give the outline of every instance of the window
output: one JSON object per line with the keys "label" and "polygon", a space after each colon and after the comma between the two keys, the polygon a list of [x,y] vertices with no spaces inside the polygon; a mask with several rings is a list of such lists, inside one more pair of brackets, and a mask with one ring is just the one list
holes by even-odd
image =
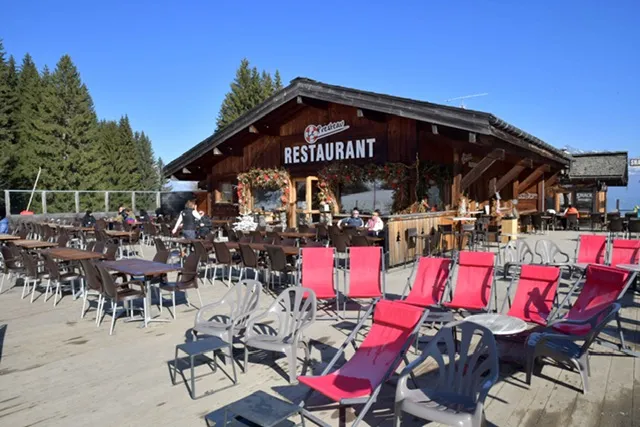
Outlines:
{"label": "window", "polygon": [[275,190],[260,188],[252,188],[253,202],[254,210],[269,211],[273,211],[282,207],[281,196],[282,198],[282,189]]}
{"label": "window", "polygon": [[340,195],[342,211],[346,213],[357,207],[363,213],[369,213],[378,208],[382,214],[390,214],[393,202],[393,190],[385,185],[384,181],[378,180],[376,181],[365,182],[342,186]]}
{"label": "window", "polygon": [[218,203],[234,203],[235,197],[236,196],[234,191],[233,184],[229,183],[220,183],[219,186],[220,199],[219,199]]}

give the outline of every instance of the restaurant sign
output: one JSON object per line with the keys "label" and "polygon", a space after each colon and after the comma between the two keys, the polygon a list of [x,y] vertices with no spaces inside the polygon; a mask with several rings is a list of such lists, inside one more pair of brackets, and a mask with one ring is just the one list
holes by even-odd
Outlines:
{"label": "restaurant sign", "polygon": [[630,159],[630,166],[633,167],[640,167],[640,158],[634,158]]}
{"label": "restaurant sign", "polygon": [[318,141],[329,136],[334,135],[349,129],[344,120],[335,122],[331,122],[325,125],[317,125],[311,124],[306,127],[304,133],[304,138],[308,145],[301,145],[284,148],[284,164],[294,164],[344,160],[374,158],[374,150],[375,138],[365,138],[352,140],[319,142]]}

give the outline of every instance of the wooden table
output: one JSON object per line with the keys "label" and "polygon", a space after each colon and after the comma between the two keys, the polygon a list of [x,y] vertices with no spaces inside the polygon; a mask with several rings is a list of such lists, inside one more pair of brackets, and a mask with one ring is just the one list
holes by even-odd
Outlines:
{"label": "wooden table", "polygon": [[104,258],[104,254],[100,253],[89,251],[72,248],[68,248],[54,248],[45,250],[43,253],[51,256],[54,258],[66,261],[75,261],[96,259],[100,259]]}
{"label": "wooden table", "polygon": [[[269,245],[262,243],[242,243],[246,244],[256,251],[266,251],[266,246],[274,246],[282,248],[286,256],[287,255],[298,255],[300,248],[296,246]],[[227,248],[234,250],[239,250],[239,242],[225,242]]]}
{"label": "wooden table", "polygon": [[35,240],[28,240],[13,240],[12,243],[20,247],[27,249],[37,249],[50,248],[58,246],[58,243],[52,242],[46,242]]}
{"label": "wooden table", "polygon": [[150,314],[151,298],[151,287],[146,279],[181,270],[180,266],[161,263],[135,258],[112,261],[103,261],[99,264],[110,270],[123,273],[135,277],[144,277],[145,291],[146,295],[145,302],[145,313],[144,318],[135,318],[132,320],[140,320],[144,321],[144,327],[147,327],[148,323],[155,322],[167,322],[169,319],[152,318]]}
{"label": "wooden table", "polygon": [[110,230],[105,230],[105,232],[109,237],[120,238],[130,238],[133,234],[133,232],[124,231]]}
{"label": "wooden table", "polygon": [[5,241],[18,240],[22,240],[19,236],[7,234],[0,234],[0,241]]}
{"label": "wooden table", "polygon": [[316,232],[277,232],[277,233],[280,237],[287,238],[294,238],[298,239],[303,238],[315,238],[316,236]]}

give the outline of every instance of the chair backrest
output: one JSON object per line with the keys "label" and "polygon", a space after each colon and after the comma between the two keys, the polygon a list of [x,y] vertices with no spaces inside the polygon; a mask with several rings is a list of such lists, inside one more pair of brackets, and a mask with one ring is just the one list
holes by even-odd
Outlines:
{"label": "chair backrest", "polygon": [[371,242],[366,236],[362,235],[352,235],[350,241],[350,246],[353,247],[362,247],[371,246]]}
{"label": "chair backrest", "polygon": [[154,240],[156,251],[160,252],[163,251],[168,251],[166,246],[162,239],[160,238],[155,238]]}
{"label": "chair backrest", "polygon": [[269,231],[266,233],[266,237],[271,239],[272,243],[270,244],[277,244],[280,242],[281,238],[279,234],[277,232],[273,231]]}
{"label": "chair backrest", "polygon": [[114,278],[106,268],[99,264],[95,264],[100,276],[102,287],[103,292],[109,297],[114,298],[117,296],[117,289]]}
{"label": "chair backrest", "polygon": [[624,228],[622,218],[618,217],[617,217],[610,219],[608,228],[610,232],[623,232]]}
{"label": "chair backrest", "polygon": [[50,279],[54,281],[60,281],[60,272],[58,264],[49,254],[42,252],[41,251],[41,255],[43,259],[45,272],[48,274]]}
{"label": "chair backrest", "polygon": [[166,251],[156,251],[156,253],[153,258],[153,262],[164,263],[164,264],[168,263],[169,258],[170,254],[169,251],[165,250]]}
{"label": "chair backrest", "polygon": [[640,233],[640,219],[636,218],[633,218],[629,219],[628,227],[628,231],[631,233]]}
{"label": "chair backrest", "polygon": [[37,262],[31,254],[27,251],[23,250],[21,254],[26,275],[30,278],[36,278],[38,275],[37,266]]}
{"label": "chair backrest", "polygon": [[349,254],[349,286],[347,292],[347,296],[357,298],[379,297],[384,295],[384,290],[383,286],[385,273],[384,262],[382,255],[382,248],[377,246],[364,246],[360,247],[350,247],[348,252]]}
{"label": "chair backrest", "polygon": [[5,268],[10,270],[14,270],[18,269],[17,260],[11,250],[8,246],[0,246],[0,252],[1,252]]}
{"label": "chair backrest", "polygon": [[487,393],[482,392],[497,382],[499,373],[498,353],[494,336],[489,329],[471,322],[462,320],[444,325],[431,340],[419,358],[422,362],[430,357],[437,363],[437,374],[433,378],[430,387],[445,395],[452,396],[462,396],[477,405],[479,398],[485,399]]}
{"label": "chair backrest", "polygon": [[193,247],[196,254],[198,254],[200,262],[207,262],[208,260],[208,253],[204,246],[202,242],[194,241],[193,243]]}
{"label": "chair backrest", "polygon": [[420,325],[425,309],[398,301],[381,300],[376,303],[373,314],[373,322],[364,340],[355,353],[336,373],[341,376],[368,380],[372,388],[376,388],[380,384],[395,370],[401,361],[410,343],[410,339]]}
{"label": "chair backrest", "polygon": [[580,293],[567,314],[567,319],[576,320],[584,320],[589,318],[596,312],[618,300],[623,295],[630,283],[631,272],[611,267],[591,264],[586,267],[585,277],[586,278]]}
{"label": "chair backrest", "polygon": [[232,257],[229,249],[224,242],[215,242],[213,243],[216,259],[217,262],[223,264],[228,264],[232,262]]}
{"label": "chair backrest", "polygon": [[245,267],[256,268],[258,267],[258,259],[256,254],[254,250],[247,244],[240,243],[239,246],[241,258],[243,263]]}
{"label": "chair backrest", "polygon": [[300,268],[301,272],[298,276],[300,279],[300,286],[311,289],[315,292],[317,299],[332,299],[337,297],[334,285],[335,276],[334,272],[335,262],[335,252],[333,248],[300,248],[301,259]]}
{"label": "chair backrest", "polygon": [[251,238],[252,243],[261,243],[262,239],[262,235],[260,231],[256,230],[250,232],[249,235]]}
{"label": "chair backrest", "polygon": [[316,228],[316,235],[317,239],[328,239],[329,235],[329,232],[326,224],[318,224]]}
{"label": "chair backrest", "polygon": [[61,232],[57,240],[58,247],[64,248],[65,247],[66,247],[69,240],[69,237],[67,233],[65,232]]}
{"label": "chair backrest", "polygon": [[290,238],[285,238],[280,240],[280,245],[285,246],[295,246],[296,244],[296,239]]}
{"label": "chair backrest", "polygon": [[605,264],[606,260],[607,235],[596,235],[582,234],[580,236],[579,243],[577,248],[576,263],[593,264]]}
{"label": "chair backrest", "polygon": [[277,335],[279,339],[291,339],[305,326],[315,321],[317,308],[317,302],[315,294],[312,289],[301,287],[289,287],[280,293],[267,310],[267,312],[275,314],[278,318],[278,326]]}
{"label": "chair backrest", "polygon": [[610,261],[609,264],[615,267],[621,264],[638,264],[640,260],[640,240],[613,239],[611,247]]}
{"label": "chair backrest", "polygon": [[586,353],[593,342],[607,325],[615,318],[621,307],[620,303],[613,303],[603,308],[598,312],[594,313],[589,320],[590,328],[589,332],[587,333],[583,344],[580,351],[580,356]]}
{"label": "chair backrest", "polygon": [[265,247],[269,260],[269,265],[271,270],[280,272],[284,272],[286,269],[287,263],[285,254],[283,248],[278,246],[266,245]]}
{"label": "chair backrest", "polygon": [[[417,266],[417,271],[409,292],[403,300],[404,302],[424,307],[439,305],[449,281],[451,272],[451,259],[431,257],[420,257]],[[407,279],[410,281],[411,276]]]}
{"label": "chair backrest", "polygon": [[[235,284],[217,303],[228,305],[230,309],[229,314],[230,318],[234,321],[236,330],[244,329],[251,315],[258,306],[263,287],[259,281],[246,279]],[[198,321],[198,317],[196,317],[196,324]]]}
{"label": "chair backrest", "polygon": [[194,252],[191,252],[184,261],[180,277],[180,283],[185,284],[194,284],[196,288],[198,285],[198,271],[199,255]]}
{"label": "chair backrest", "polygon": [[[556,298],[556,293],[559,283],[561,270],[557,267],[532,265],[523,265],[517,282],[517,289],[509,310],[507,315],[519,318],[528,322],[532,322],[545,325],[549,316],[553,309],[554,302]],[[503,310],[505,303],[510,300],[507,296],[503,304]]]}
{"label": "chair backrest", "polygon": [[537,241],[535,247],[535,252],[540,258],[540,262],[543,264],[566,263],[570,263],[570,257],[567,253],[563,252],[560,248],[554,241],[550,240],[543,239]]}
{"label": "chair backrest", "polygon": [[94,263],[88,260],[80,260],[84,273],[88,287],[94,290],[102,293],[103,289],[101,280],[100,275]]}
{"label": "chair backrest", "polygon": [[535,257],[530,245],[525,241],[521,239],[516,240],[512,240],[508,242],[504,249],[504,259],[505,263],[533,263]]}
{"label": "chair backrest", "polygon": [[342,233],[338,233],[340,234],[335,234],[331,236],[331,243],[333,247],[335,247],[336,251],[342,253],[346,253],[348,245],[349,245],[350,237],[349,235]]}
{"label": "chair backrest", "polygon": [[490,252],[481,252],[463,251],[458,254],[457,270],[457,274],[453,296],[450,302],[459,307],[474,309],[485,309],[490,305],[490,301],[493,290],[495,254]]}
{"label": "chair backrest", "polygon": [[106,245],[106,250],[104,253],[104,259],[110,261],[115,261],[117,253],[119,246],[117,243],[110,243]]}
{"label": "chair backrest", "polygon": [[103,240],[99,241],[96,241],[94,246],[93,247],[93,252],[98,253],[103,253],[104,251],[105,245],[105,241]]}

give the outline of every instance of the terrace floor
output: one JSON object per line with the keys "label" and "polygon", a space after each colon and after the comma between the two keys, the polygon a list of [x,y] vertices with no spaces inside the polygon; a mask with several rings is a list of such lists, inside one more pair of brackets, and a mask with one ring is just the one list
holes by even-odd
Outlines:
{"label": "terrace floor", "polygon": [[[225,406],[255,391],[260,390],[297,403],[307,390],[301,385],[290,386],[286,379],[286,359],[252,358],[248,374],[239,374],[239,384],[198,400],[191,400],[184,384],[171,385],[168,363],[173,360],[176,345],[189,339],[196,310],[183,305],[178,307],[178,318],[170,323],[155,323],[141,330],[138,323],[126,323],[119,319],[113,336],[109,336],[109,315],[99,329],[94,324],[95,311],[91,310],[84,319],[80,319],[81,302],[66,296],[56,308],[39,298],[32,304],[20,299],[21,287],[9,289],[6,284],[0,299],[0,426],[185,426],[205,426],[205,415],[215,412],[213,418],[222,421]],[[640,360],[596,344],[592,349],[590,391],[583,396],[579,374],[546,364],[529,387],[524,381],[524,373],[515,365],[501,365],[501,376],[487,399],[486,415],[491,426],[625,426],[640,425]],[[307,332],[312,341],[312,371],[319,374],[345,338],[345,331],[329,320],[318,320]],[[627,341],[635,348],[640,347],[640,298],[630,289],[622,313]],[[394,384],[383,387],[381,396],[365,420],[366,425],[392,425]],[[576,232],[552,232],[546,236],[531,236],[526,239],[552,238],[571,254],[575,251]],[[398,268],[388,274],[387,289],[392,294],[400,294],[411,269]],[[226,387],[230,383],[222,371],[197,380],[198,391]],[[228,289],[219,281],[212,285],[207,282],[201,289],[204,302],[212,302]],[[335,408],[318,412],[325,421],[338,426],[338,413]],[[512,345],[500,351],[517,360],[522,354],[522,345]],[[508,283],[499,280],[500,307]],[[272,301],[271,295],[263,294],[260,304],[266,308]],[[311,406],[327,403],[321,398],[311,399]],[[353,410],[347,410],[347,422],[355,418]],[[405,425],[420,424],[405,416]],[[149,259],[154,249],[145,248]]]}

